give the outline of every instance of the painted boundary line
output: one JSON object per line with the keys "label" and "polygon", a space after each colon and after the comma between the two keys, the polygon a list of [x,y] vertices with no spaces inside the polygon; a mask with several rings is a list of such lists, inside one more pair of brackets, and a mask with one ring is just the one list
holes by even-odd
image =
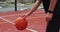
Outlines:
{"label": "painted boundary line", "polygon": [[3,22],[1,23],[0,24],[0,25],[6,23],[8,22]]}
{"label": "painted boundary line", "polygon": [[[1,19],[5,21],[14,25],[15,23],[12,22],[7,19],[5,19],[1,17],[0,18]],[[26,28],[28,30],[32,32],[39,32],[37,31],[32,29]]]}
{"label": "painted boundary line", "polygon": [[13,16],[16,16],[21,15],[21,16],[26,14],[13,14],[11,15],[0,16],[1,17]]}
{"label": "painted boundary line", "polygon": [[[25,14],[14,14],[10,15],[0,16],[1,17],[12,16],[16,16],[21,15],[22,16],[28,13],[23,13]],[[39,12],[35,12],[33,13],[37,13]]]}
{"label": "painted boundary line", "polygon": [[[0,16],[1,17],[9,17],[14,16],[23,15],[25,14],[20,14],[16,15],[18,14],[14,14],[12,15]],[[38,17],[33,17],[29,18],[31,17],[27,18],[27,19],[31,19],[43,17],[47,17],[45,16],[36,16]]]}
{"label": "painted boundary line", "polygon": [[[39,16],[35,17],[30,17],[25,19],[33,19],[38,18],[45,17],[47,16]],[[6,17],[12,17],[10,16],[3,16]],[[15,16],[17,15],[12,15]]]}

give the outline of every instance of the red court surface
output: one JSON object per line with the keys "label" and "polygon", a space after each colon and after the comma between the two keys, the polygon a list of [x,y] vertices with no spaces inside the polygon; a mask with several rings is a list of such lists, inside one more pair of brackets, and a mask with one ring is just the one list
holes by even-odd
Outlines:
{"label": "red court surface", "polygon": [[46,25],[47,23],[45,18],[46,18],[45,12],[43,10],[39,11],[37,10],[32,14],[26,18],[28,22],[28,25],[26,29],[24,30],[17,30],[14,24],[15,24],[15,20],[16,18],[21,16],[27,13],[29,11],[27,10],[25,11],[20,11],[14,12],[16,11],[10,12],[6,12],[0,13],[0,32],[45,32],[46,30]]}

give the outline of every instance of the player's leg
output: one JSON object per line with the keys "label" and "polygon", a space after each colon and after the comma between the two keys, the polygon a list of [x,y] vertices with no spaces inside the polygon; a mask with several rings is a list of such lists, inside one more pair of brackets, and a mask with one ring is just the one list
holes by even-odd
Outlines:
{"label": "player's leg", "polygon": [[48,22],[46,30],[46,32],[59,32],[59,21],[56,17],[55,19],[52,19],[52,20]]}
{"label": "player's leg", "polygon": [[49,23],[47,27],[46,32],[59,32],[59,26],[58,26],[54,24]]}

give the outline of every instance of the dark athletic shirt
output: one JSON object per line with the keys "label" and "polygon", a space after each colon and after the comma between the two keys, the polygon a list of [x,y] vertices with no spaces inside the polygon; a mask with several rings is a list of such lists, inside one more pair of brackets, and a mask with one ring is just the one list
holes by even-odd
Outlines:
{"label": "dark athletic shirt", "polygon": [[42,0],[45,11],[46,13],[48,11],[50,3],[50,0]]}

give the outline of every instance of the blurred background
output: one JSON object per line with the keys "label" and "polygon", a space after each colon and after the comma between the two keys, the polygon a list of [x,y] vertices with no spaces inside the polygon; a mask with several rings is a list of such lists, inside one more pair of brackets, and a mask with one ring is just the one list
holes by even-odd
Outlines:
{"label": "blurred background", "polygon": [[[31,9],[36,1],[37,0],[0,0],[0,12],[4,12],[11,11],[15,11],[15,7],[16,9],[15,4],[17,5],[17,10],[22,10],[27,9]],[[43,5],[42,2],[38,9],[43,9]],[[16,1],[17,3],[18,4],[15,3]]]}
{"label": "blurred background", "polygon": [[[30,11],[30,8],[31,10],[34,5],[36,1],[37,0],[0,0],[0,32],[45,32],[46,28],[46,23],[47,25],[46,20],[46,15],[44,11],[45,10],[42,10],[41,9],[44,9],[43,8],[43,4],[41,2],[41,5],[37,8],[40,9],[40,11],[39,9],[38,11],[37,9],[33,14],[32,14],[28,17],[26,19],[28,22],[28,27],[26,28],[29,28],[22,31],[17,29],[16,29],[15,25],[12,24],[14,24],[16,19],[24,15]],[[18,10],[17,11],[17,12],[14,11]],[[37,27],[37,28],[36,29],[36,27]]]}

